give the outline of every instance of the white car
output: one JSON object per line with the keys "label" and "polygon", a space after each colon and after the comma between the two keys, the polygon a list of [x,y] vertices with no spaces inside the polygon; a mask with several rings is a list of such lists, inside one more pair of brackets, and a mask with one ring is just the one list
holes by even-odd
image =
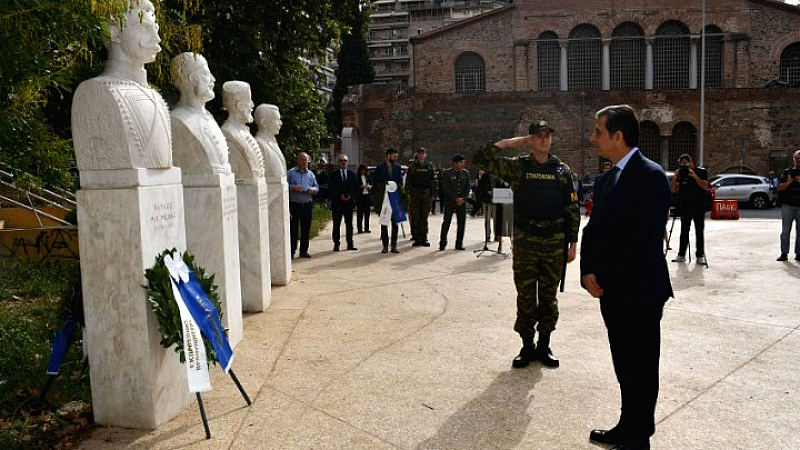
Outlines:
{"label": "white car", "polygon": [[722,174],[712,177],[709,181],[715,189],[715,199],[720,200],[737,200],[741,203],[748,203],[753,207],[759,209],[767,208],[773,204],[774,199],[774,195],[770,188],[769,180],[764,177],[741,174]]}

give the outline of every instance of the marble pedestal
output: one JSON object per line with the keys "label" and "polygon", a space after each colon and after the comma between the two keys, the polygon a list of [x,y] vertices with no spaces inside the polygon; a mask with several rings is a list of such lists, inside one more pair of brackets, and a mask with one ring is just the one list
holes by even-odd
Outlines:
{"label": "marble pedestal", "polygon": [[184,176],[184,195],[187,249],[195,256],[195,263],[210,273],[215,274],[215,283],[218,287],[222,310],[222,324],[228,331],[228,336],[231,347],[235,347],[243,338],[242,298],[241,293],[240,275],[237,191],[233,173],[226,174],[211,174]]}
{"label": "marble pedestal", "polygon": [[270,253],[269,206],[269,200],[266,181],[262,176],[254,179],[236,180],[238,205],[240,271],[241,275],[242,307],[244,311],[253,312],[262,312],[269,307],[271,299]]}
{"label": "marble pedestal", "polygon": [[272,285],[283,286],[287,285],[291,279],[291,249],[289,224],[290,220],[288,201],[288,182],[284,176],[279,182],[268,182],[269,206],[270,263],[271,281]]}
{"label": "marble pedestal", "polygon": [[154,429],[171,418],[188,405],[191,399],[185,370],[174,350],[161,347],[157,321],[146,295],[144,272],[154,264],[156,256],[166,249],[177,248],[180,252],[186,249],[183,200],[180,168],[161,169],[89,170],[81,172],[81,189],[77,192],[81,273],[86,330],[84,334],[88,350],[94,419],[97,424],[136,428]]}

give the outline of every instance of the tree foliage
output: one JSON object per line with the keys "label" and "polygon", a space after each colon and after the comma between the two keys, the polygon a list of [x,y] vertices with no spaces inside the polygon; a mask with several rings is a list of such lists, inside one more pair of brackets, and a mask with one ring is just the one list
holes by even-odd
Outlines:
{"label": "tree foliage", "polygon": [[69,119],[71,95],[80,78],[88,73],[96,50],[102,47],[100,40],[102,27],[86,1],[30,0],[0,1],[0,117],[0,163],[30,173],[33,178],[19,181],[35,182],[46,180],[55,183],[69,181],[66,172],[73,160],[69,128]]}
{"label": "tree foliage", "polygon": [[352,11],[349,17],[350,23],[349,31],[344,34],[340,51],[337,59],[338,65],[336,73],[336,82],[329,112],[329,122],[333,133],[340,135],[342,130],[341,111],[341,103],[349,86],[373,82],[375,74],[374,70],[370,62],[367,44],[364,35],[368,18],[369,9],[365,8],[360,11],[356,9]]}
{"label": "tree foliage", "polygon": [[[170,83],[168,66],[173,56],[185,51],[198,51],[204,54],[217,81],[217,98],[208,105],[220,122],[228,115],[222,111],[221,86],[228,79],[250,82],[254,103],[274,103],[280,108],[284,124],[279,137],[282,148],[290,157],[300,150],[313,151],[329,136],[325,124],[323,100],[317,90],[315,68],[307,62],[323,57],[326,49],[336,44],[351,22],[350,15],[359,9],[360,0],[292,0],[155,0],[163,49],[156,62],[148,65],[149,80],[171,104],[177,101],[177,93]],[[72,94],[81,81],[98,75],[104,66],[105,52],[102,41],[105,30],[103,19],[125,6],[124,0],[10,0],[0,2],[0,155],[0,164],[32,174],[26,181],[36,184],[43,182],[65,184],[71,180],[70,170],[74,164],[70,125]]]}

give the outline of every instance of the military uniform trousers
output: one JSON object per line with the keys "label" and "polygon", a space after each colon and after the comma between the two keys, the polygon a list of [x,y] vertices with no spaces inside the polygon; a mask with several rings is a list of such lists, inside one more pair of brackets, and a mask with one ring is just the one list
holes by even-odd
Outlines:
{"label": "military uniform trousers", "polygon": [[410,208],[409,212],[411,221],[411,234],[414,239],[419,242],[424,242],[428,240],[428,219],[431,208],[431,199],[432,191],[429,189],[410,190]]}
{"label": "military uniform trousers", "polygon": [[444,215],[440,235],[440,240],[439,244],[440,248],[445,248],[447,245],[447,239],[452,219],[453,212],[456,214],[457,223],[456,248],[462,247],[464,237],[466,221],[466,201],[460,206],[456,206],[453,200],[447,200],[444,209]]}
{"label": "military uniform trousers", "polygon": [[523,338],[533,338],[536,330],[548,334],[555,330],[559,314],[556,294],[562,274],[564,258],[564,233],[560,232],[546,236],[536,236],[515,228],[513,243],[513,268],[515,285],[517,290],[517,318],[513,329]]}

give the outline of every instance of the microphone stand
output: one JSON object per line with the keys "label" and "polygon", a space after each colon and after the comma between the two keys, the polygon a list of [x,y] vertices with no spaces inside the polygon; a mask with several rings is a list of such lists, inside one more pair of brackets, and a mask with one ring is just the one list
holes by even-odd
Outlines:
{"label": "microphone stand", "polygon": [[[488,248],[488,244],[491,240],[491,225],[489,215],[490,205],[493,205],[489,202],[484,202],[484,214],[485,238],[484,245],[483,249],[473,251],[478,258],[482,256],[484,252],[489,252],[496,253],[503,256],[504,258],[508,258],[510,255],[501,251],[497,250],[493,250]],[[502,207],[502,204],[495,204],[494,207]]]}

